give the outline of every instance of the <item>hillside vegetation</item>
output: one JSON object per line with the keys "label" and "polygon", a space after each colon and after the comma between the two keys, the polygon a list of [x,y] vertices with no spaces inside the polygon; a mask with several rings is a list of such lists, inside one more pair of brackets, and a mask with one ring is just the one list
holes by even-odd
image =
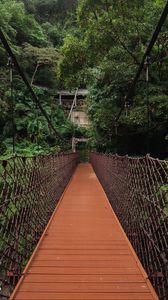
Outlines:
{"label": "hillside vegetation", "polygon": [[[168,22],[166,21],[152,52],[150,59],[148,92],[145,80],[145,67],[133,95],[117,123],[115,119],[124,102],[125,97],[156,26],[165,4],[165,0],[150,0],[146,1],[138,0],[77,0],[0,0],[0,25],[21,65],[41,102],[57,130],[65,140],[70,140],[73,135],[90,137],[89,146],[100,151],[136,155],[142,155],[149,151],[152,155],[164,158],[168,157],[168,78],[167,74],[168,66]],[[18,154],[27,155],[55,152],[67,148],[66,142],[59,140],[48,127],[46,121],[32,100],[22,81],[14,70],[14,90],[13,99],[15,104],[14,123],[16,150]],[[11,88],[10,90],[8,59],[2,44],[0,45],[0,155],[4,156],[12,154],[12,134],[13,130]],[[88,131],[82,131],[67,120],[62,109],[56,102],[55,96],[58,89],[63,88],[71,90],[79,87],[83,87],[88,89],[87,109],[92,125]]]}

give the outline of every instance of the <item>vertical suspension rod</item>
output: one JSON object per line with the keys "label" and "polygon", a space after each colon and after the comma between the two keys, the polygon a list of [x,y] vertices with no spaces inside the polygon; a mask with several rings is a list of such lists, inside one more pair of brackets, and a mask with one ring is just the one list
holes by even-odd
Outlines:
{"label": "vertical suspension rod", "polygon": [[13,155],[15,152],[15,107],[14,94],[13,77],[13,62],[11,57],[9,57],[8,63],[10,75],[10,81],[11,97],[11,105],[12,111],[11,115],[12,119],[12,136],[13,142],[12,141],[13,146],[12,144],[13,150]]}

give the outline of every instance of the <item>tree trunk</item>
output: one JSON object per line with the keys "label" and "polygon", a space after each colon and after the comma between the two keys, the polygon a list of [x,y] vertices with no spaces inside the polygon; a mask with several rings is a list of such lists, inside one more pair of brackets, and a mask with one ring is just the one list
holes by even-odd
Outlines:
{"label": "tree trunk", "polygon": [[32,77],[30,85],[32,86],[37,72],[40,66],[40,65],[41,64],[37,63],[33,74]]}

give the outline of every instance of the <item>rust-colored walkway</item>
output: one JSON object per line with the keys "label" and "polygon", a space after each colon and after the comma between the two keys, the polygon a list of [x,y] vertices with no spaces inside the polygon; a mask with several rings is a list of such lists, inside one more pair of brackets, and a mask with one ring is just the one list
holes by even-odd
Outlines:
{"label": "rust-colored walkway", "polygon": [[131,300],[144,300],[158,299],[149,281],[125,235],[116,217],[109,204],[106,196],[92,168],[89,164],[80,164],[63,196],[27,267],[24,274],[10,299],[25,300]]}

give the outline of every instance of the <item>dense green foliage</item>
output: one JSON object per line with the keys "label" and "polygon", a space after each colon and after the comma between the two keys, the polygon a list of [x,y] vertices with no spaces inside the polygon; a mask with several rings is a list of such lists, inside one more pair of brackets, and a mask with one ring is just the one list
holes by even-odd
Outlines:
{"label": "dense green foliage", "polygon": [[[127,93],[141,61],[146,48],[158,21],[165,4],[164,0],[135,1],[113,0],[80,0],[77,9],[77,20],[78,26],[75,32],[66,36],[64,43],[61,49],[62,58],[60,63],[61,75],[64,80],[67,87],[85,84],[89,87],[90,95],[88,102],[88,111],[92,121],[93,131],[93,144],[100,150],[134,154],[144,154],[148,150],[153,155],[164,157],[168,155],[168,145],[166,140],[168,131],[168,92],[167,87],[168,81],[167,77],[168,61],[168,23],[165,24],[153,49],[151,56],[149,94],[149,122],[150,130],[148,130],[147,93],[145,78],[145,70],[142,72],[141,77],[135,91],[134,99],[130,99],[131,106],[123,113],[117,124],[115,124],[115,119]],[[149,140],[149,147],[147,147],[147,140]]]}
{"label": "dense green foliage", "polygon": [[[135,1],[115,0],[17,0],[0,0],[0,24],[31,84],[36,86],[36,92],[41,102],[50,116],[56,128],[66,139],[70,139],[74,132],[81,136],[80,130],[67,121],[61,108],[56,104],[55,96],[57,89],[62,87],[70,89],[81,87],[87,87],[89,91],[88,104],[88,113],[92,123],[92,127],[87,134],[91,137],[90,142],[91,146],[99,150],[137,155],[144,154],[148,150],[153,155],[164,157],[168,156],[168,94],[167,87],[168,81],[167,77],[168,61],[168,23],[165,24],[153,49],[151,57],[149,91],[149,131],[148,127],[147,94],[145,79],[145,69],[135,89],[134,99],[130,99],[130,104],[115,125],[115,118],[124,101],[125,96],[135,75],[145,50],[155,28],[165,4],[164,0]],[[15,112],[15,125],[17,152],[22,153],[46,153],[66,147],[52,135],[45,120],[32,102],[31,98],[18,76],[14,74],[15,85],[14,98],[16,103]],[[7,56],[2,45],[0,45],[0,133],[1,144],[0,151],[4,155],[11,153],[12,141],[12,122],[11,111],[12,107],[9,80],[9,70],[7,66]],[[148,139],[150,144],[147,150],[147,141]]]}
{"label": "dense green foliage", "polygon": [[[48,1],[34,0],[30,1],[0,0],[0,26],[5,34],[22,68],[26,74],[36,94],[56,129],[64,139],[69,141],[74,133],[80,134],[79,129],[72,124],[66,117],[62,109],[56,101],[56,93],[60,83],[58,76],[58,63],[60,59],[59,49],[67,32],[72,30],[73,26],[73,17],[71,13],[74,8],[75,1],[60,1],[52,0]],[[13,150],[13,131],[15,134],[15,150],[17,154],[27,155],[38,154],[44,154],[63,150],[70,146],[64,141],[60,141],[50,129],[44,117],[33,102],[21,79],[15,70],[13,73],[13,96],[11,92],[10,79],[10,71],[8,66],[8,58],[1,43],[0,45],[0,138],[1,142],[0,147],[0,154],[4,156],[10,156]],[[13,103],[14,101],[14,127],[13,124]]]}

